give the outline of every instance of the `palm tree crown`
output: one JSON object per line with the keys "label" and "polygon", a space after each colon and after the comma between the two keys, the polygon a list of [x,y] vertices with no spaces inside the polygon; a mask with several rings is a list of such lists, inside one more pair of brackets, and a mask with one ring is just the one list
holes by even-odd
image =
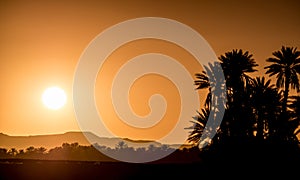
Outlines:
{"label": "palm tree crown", "polygon": [[300,73],[300,51],[297,51],[297,48],[289,47],[285,47],[283,46],[280,51],[276,51],[272,53],[274,57],[270,58],[269,58],[265,61],[269,62],[274,63],[264,68],[268,69],[266,73],[267,75],[268,73],[270,77],[276,74],[277,74],[277,79],[276,86],[279,88],[285,87],[285,83],[288,82],[290,83],[292,88],[297,90],[299,93],[300,89],[298,76]]}
{"label": "palm tree crown", "polygon": [[290,85],[292,89],[296,89],[297,93],[298,92],[300,91],[300,87],[298,75],[300,74],[300,51],[297,51],[297,48],[289,47],[285,47],[283,45],[280,51],[276,51],[272,53],[274,57],[269,58],[265,61],[272,63],[271,65],[265,67],[267,70],[266,74],[269,74],[270,77],[274,75],[278,75],[275,77],[277,78],[276,85],[278,88],[283,88],[284,90],[283,108],[283,112],[287,112],[287,103],[289,91],[289,89]]}
{"label": "palm tree crown", "polygon": [[243,52],[244,51],[240,49],[238,50],[234,50],[230,52],[226,52],[225,55],[226,56],[222,55],[218,58],[221,62],[221,65],[223,69],[226,81],[227,87],[232,88],[237,91],[239,88],[243,88],[245,85],[245,81],[247,85],[247,83],[251,78],[245,73],[249,73],[257,71],[258,70],[254,69],[258,65],[252,57],[253,55],[248,52],[249,51]]}

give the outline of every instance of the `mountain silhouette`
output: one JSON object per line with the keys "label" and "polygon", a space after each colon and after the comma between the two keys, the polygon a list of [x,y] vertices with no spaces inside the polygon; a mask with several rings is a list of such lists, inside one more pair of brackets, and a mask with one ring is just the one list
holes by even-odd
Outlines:
{"label": "mountain silhouette", "polygon": [[[150,145],[148,144],[152,144],[155,146],[161,146],[161,143],[153,141],[143,140],[134,140],[126,138],[118,138],[100,137],[90,132],[67,132],[62,134],[41,135],[19,136],[12,136],[0,133],[0,147],[9,149],[12,148],[21,149],[25,149],[31,146],[38,147],[43,147],[49,149],[61,146],[64,143],[76,143],[87,146],[89,145],[96,144],[103,146],[114,148],[120,141],[126,141],[126,144],[130,147],[135,147],[133,148],[142,147],[146,147]],[[90,143],[86,137],[91,141]],[[141,143],[148,143],[146,145]]]}

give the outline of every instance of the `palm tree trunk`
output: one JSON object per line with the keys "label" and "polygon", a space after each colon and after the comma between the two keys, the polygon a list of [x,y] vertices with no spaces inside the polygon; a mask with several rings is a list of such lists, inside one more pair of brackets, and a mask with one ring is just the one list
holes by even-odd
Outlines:
{"label": "palm tree trunk", "polygon": [[262,111],[260,108],[257,113],[258,114],[257,125],[257,135],[256,135],[258,139],[258,140],[262,140],[264,139],[263,134],[264,127],[264,123]]}
{"label": "palm tree trunk", "polygon": [[[287,129],[286,124],[288,120],[287,108],[287,104],[289,92],[290,78],[290,74],[288,73],[286,73],[286,78],[284,90],[284,94],[282,108],[281,121],[280,125],[280,129],[279,136],[281,140],[285,140],[285,139],[287,136]],[[288,72],[287,70],[286,72]]]}
{"label": "palm tree trunk", "polygon": [[289,92],[290,76],[289,74],[286,74],[286,79],[285,84],[284,95],[282,109],[284,119],[285,118],[287,114],[286,115],[287,111],[287,104]]}

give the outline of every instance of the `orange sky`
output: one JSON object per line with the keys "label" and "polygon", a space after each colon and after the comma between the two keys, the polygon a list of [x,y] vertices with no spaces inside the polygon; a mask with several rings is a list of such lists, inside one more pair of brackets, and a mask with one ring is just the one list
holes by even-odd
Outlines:
{"label": "orange sky", "polygon": [[[90,41],[103,30],[113,25],[128,19],[147,16],[165,17],[179,21],[195,29],[207,40],[218,56],[236,48],[250,51],[260,66],[257,75],[265,72],[263,68],[265,59],[271,56],[272,51],[280,49],[282,45],[300,47],[300,2],[295,0],[267,1],[214,1],[115,1],[55,1],[51,0],[47,1],[6,1],[0,0],[0,86],[1,90],[0,97],[0,132],[12,135],[24,135],[60,133],[79,129],[72,106],[72,83],[77,63],[81,54]],[[67,91],[68,99],[67,106],[57,111],[52,111],[44,107],[40,98],[44,89],[53,85],[58,85]]]}

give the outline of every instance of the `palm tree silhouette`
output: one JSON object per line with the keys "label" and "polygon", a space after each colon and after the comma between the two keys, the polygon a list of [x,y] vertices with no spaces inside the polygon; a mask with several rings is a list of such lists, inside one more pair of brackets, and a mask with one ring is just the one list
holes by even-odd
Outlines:
{"label": "palm tree silhouette", "polygon": [[244,52],[240,49],[235,49],[230,52],[226,52],[225,55],[220,55],[219,60],[221,61],[221,65],[223,69],[226,81],[227,93],[228,94],[227,99],[228,103],[227,104],[227,109],[226,116],[227,120],[230,125],[230,136],[235,136],[241,138],[243,135],[244,137],[249,136],[249,131],[248,127],[250,120],[248,114],[247,116],[248,111],[247,106],[249,108],[248,101],[244,100],[248,98],[247,87],[251,84],[252,78],[247,74],[257,71],[254,67],[258,66],[252,56],[248,51]]}
{"label": "palm tree silhouette", "polygon": [[[208,92],[204,106],[200,113],[197,110],[197,116],[193,117],[194,121],[190,121],[195,125],[186,129],[193,129],[190,134],[188,141],[197,144],[201,143],[204,144],[210,144],[213,137],[216,132],[220,130],[220,121],[222,121],[223,116],[226,104],[226,89],[225,80],[222,76],[223,72],[221,66],[219,62],[208,63],[208,66],[204,66],[205,71],[195,74],[197,80],[195,80],[193,84],[197,86],[196,90],[201,89],[208,89]],[[210,117],[210,122],[208,125],[207,123]]]}
{"label": "palm tree silhouette", "polygon": [[205,71],[202,71],[202,73],[196,73],[195,75],[197,80],[194,81],[194,85],[197,85],[196,90],[203,89],[208,89],[208,93],[205,102],[204,107],[207,109],[215,108],[218,108],[218,106],[225,106],[225,104],[226,94],[223,93],[227,91],[226,90],[225,79],[220,76],[224,73],[222,71],[221,64],[218,62],[212,62],[214,63],[209,63],[208,66],[204,66]]}
{"label": "palm tree silhouette", "polygon": [[[296,136],[300,134],[300,96],[289,96],[289,87],[291,87],[299,92],[299,88],[300,54],[296,49],[283,47],[281,51],[272,53],[277,58],[270,58],[266,61],[275,63],[267,67],[269,76],[277,75],[277,84],[271,84],[271,79],[267,80],[263,77],[252,78],[247,74],[254,72],[257,65],[248,51],[234,50],[219,57],[219,62],[214,63],[204,66],[205,71],[195,74],[196,78],[193,85],[196,85],[196,90],[207,88],[208,92],[204,106],[192,120],[193,126],[185,129],[191,130],[188,139],[188,141],[198,145],[202,142],[206,134],[212,134],[214,128],[207,128],[207,124],[209,124],[211,116],[215,117],[218,116],[218,110],[225,106],[225,112],[223,120],[221,124],[217,129],[217,133],[212,139],[206,139],[209,145],[206,149],[208,160],[215,157],[224,157],[225,161],[247,156],[249,161],[266,163],[268,162],[272,163],[276,159],[293,159],[299,157],[299,141]],[[218,74],[217,68],[213,68],[219,64],[222,67],[226,81],[220,81],[215,74]],[[214,92],[219,88],[225,88],[227,93],[219,94]],[[223,97],[227,97],[227,101],[218,101]],[[284,90],[278,89],[283,87]],[[289,61],[289,64],[284,64]]]}
{"label": "palm tree silhouette", "polygon": [[252,57],[253,55],[248,52],[249,51],[244,52],[241,49],[237,50],[235,49],[230,52],[226,52],[225,55],[221,55],[219,58],[220,62],[221,60],[221,65],[223,69],[226,81],[227,88],[233,93],[238,94],[240,93],[240,90],[244,90],[244,86],[245,88],[249,83],[251,81],[251,77],[246,74],[249,73],[257,71],[258,70],[254,69],[258,65]]}
{"label": "palm tree silhouette", "polygon": [[271,85],[271,80],[265,81],[265,77],[258,77],[253,80],[250,88],[251,98],[250,97],[251,108],[254,116],[252,116],[253,120],[254,120],[253,124],[255,128],[254,132],[256,132],[256,136],[258,140],[263,140],[277,133],[278,129],[278,122],[279,114],[281,106],[281,92],[280,94],[274,84]]}
{"label": "palm tree silhouette", "polygon": [[210,104],[211,98],[211,91],[209,79],[207,74],[206,71],[202,71],[201,73],[196,73],[195,76],[197,80],[194,81],[194,85],[197,85],[196,90],[207,89],[209,90],[205,101],[204,107],[207,109],[208,109]]}
{"label": "palm tree silhouette", "polygon": [[199,144],[200,142],[201,137],[204,132],[205,126],[208,120],[209,114],[209,110],[207,109],[201,109],[201,112],[197,111],[197,116],[195,116],[194,115],[193,120],[189,121],[194,124],[190,127],[184,129],[186,129],[191,130],[189,136],[187,140],[192,143],[195,144]]}
{"label": "palm tree silhouette", "polygon": [[297,48],[292,47],[288,47],[282,46],[281,50],[273,52],[272,54],[274,57],[269,58],[265,61],[272,63],[271,65],[265,67],[267,70],[266,74],[269,74],[270,77],[274,75],[278,75],[275,77],[277,78],[276,85],[278,88],[284,88],[284,95],[282,107],[282,111],[284,116],[286,116],[287,109],[287,105],[289,93],[289,88],[296,89],[298,93],[300,91],[300,87],[298,75],[300,74],[300,51],[297,51]]}
{"label": "palm tree silhouette", "polygon": [[[252,78],[246,74],[256,71],[254,68],[258,66],[252,58],[252,55],[248,51],[244,52],[240,49],[225,53],[226,54],[219,57],[220,64],[219,62],[212,63],[208,66],[204,66],[205,70],[200,73],[194,74],[197,76],[193,84],[197,86],[196,90],[201,89],[207,89],[208,87],[209,92],[206,99],[204,108],[194,119],[194,131],[190,132],[189,139],[193,142],[199,142],[199,139],[203,133],[209,134],[211,132],[204,132],[204,128],[203,124],[208,121],[206,115],[213,113],[213,117],[217,117],[221,114],[218,110],[226,108],[226,110],[223,121],[220,127],[210,128],[214,129],[218,128],[218,134],[215,138],[215,141],[221,141],[228,137],[233,136],[240,138],[242,136],[249,136],[250,130],[249,131],[250,116],[245,113],[251,114],[250,113],[247,107],[247,101],[244,100],[248,97],[246,88],[251,84]],[[217,75],[220,74],[219,69],[223,70],[226,81],[219,78]],[[219,94],[217,89],[225,89],[226,94],[223,93]],[[227,97],[227,102],[221,100]],[[223,68],[216,68],[220,66]]]}

